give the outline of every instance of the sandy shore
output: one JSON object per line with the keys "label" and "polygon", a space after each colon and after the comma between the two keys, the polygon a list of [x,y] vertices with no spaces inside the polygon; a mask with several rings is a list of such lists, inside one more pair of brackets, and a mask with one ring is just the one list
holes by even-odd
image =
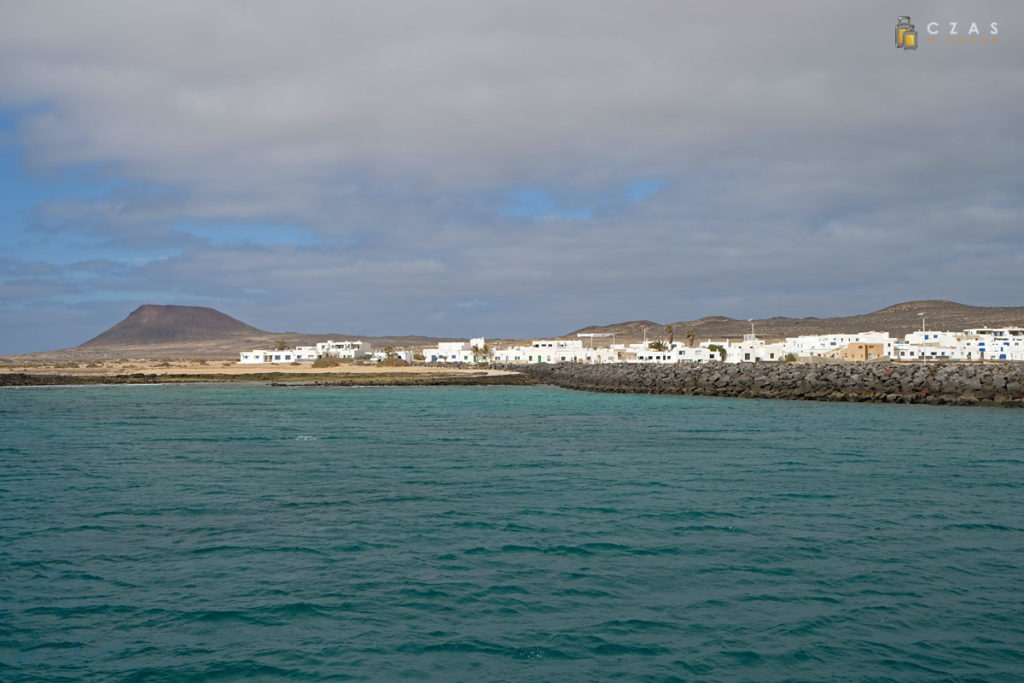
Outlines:
{"label": "sandy shore", "polygon": [[272,373],[280,373],[288,375],[344,376],[417,375],[482,376],[497,376],[515,374],[503,370],[442,368],[417,365],[403,366],[391,366],[346,364],[332,368],[313,368],[311,363],[243,365],[233,361],[163,361],[138,359],[89,362],[23,363],[0,363],[0,374],[58,375],[76,377],[92,377],[142,374],[175,376],[190,375],[214,376],[265,375]]}
{"label": "sandy shore", "polygon": [[232,361],[187,361],[120,360],[99,362],[13,363],[0,363],[0,386],[216,382],[258,382],[272,384],[312,384],[340,386],[519,385],[538,383],[532,377],[504,370],[425,367],[421,365],[391,366],[346,364],[332,368],[312,368],[311,364],[257,365],[241,365]]}

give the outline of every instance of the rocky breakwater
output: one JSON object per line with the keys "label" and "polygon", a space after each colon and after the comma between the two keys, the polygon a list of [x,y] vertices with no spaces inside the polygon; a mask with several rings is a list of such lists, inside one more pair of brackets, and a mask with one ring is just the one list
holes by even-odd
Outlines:
{"label": "rocky breakwater", "polygon": [[884,363],[751,363],[731,364],[713,362],[705,364],[679,364],[673,365],[631,364],[580,365],[570,363],[500,366],[527,374],[542,382],[570,389],[618,393],[652,393],[707,396],[865,402],[912,403],[938,405],[979,405],[1024,407],[1024,363],[962,363],[910,364]]}

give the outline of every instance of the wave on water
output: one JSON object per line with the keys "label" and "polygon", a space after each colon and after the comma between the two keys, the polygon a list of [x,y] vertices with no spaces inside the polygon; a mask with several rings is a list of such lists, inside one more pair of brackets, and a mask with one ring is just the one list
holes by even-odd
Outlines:
{"label": "wave on water", "polygon": [[[970,410],[970,420],[951,419],[949,410],[907,412],[884,405],[764,402],[637,395],[593,395],[539,387],[418,387],[329,392],[307,387],[279,393],[256,385],[165,386],[161,392],[133,392],[112,386],[48,387],[48,392],[0,393],[0,473],[0,680],[400,680],[410,678],[450,680],[827,680],[868,679],[1017,680],[1024,671],[1024,530],[1020,523],[1020,426],[1007,411]],[[814,467],[794,467],[794,450],[805,454]],[[984,444],[985,466],[977,466],[977,444]]]}

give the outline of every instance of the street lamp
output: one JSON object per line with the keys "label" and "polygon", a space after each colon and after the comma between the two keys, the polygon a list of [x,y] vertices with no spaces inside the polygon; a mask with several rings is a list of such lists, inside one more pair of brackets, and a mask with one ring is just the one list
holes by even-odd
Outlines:
{"label": "street lamp", "polygon": [[924,332],[926,328],[925,329],[926,314],[923,312],[917,314],[922,318],[922,332]]}

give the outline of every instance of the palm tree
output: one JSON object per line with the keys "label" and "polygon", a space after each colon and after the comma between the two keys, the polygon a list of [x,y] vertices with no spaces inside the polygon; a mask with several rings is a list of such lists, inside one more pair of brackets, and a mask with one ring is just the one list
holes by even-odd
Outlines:
{"label": "palm tree", "polygon": [[663,351],[667,350],[665,343],[659,340],[648,343],[648,349],[659,351]]}
{"label": "palm tree", "polygon": [[693,347],[695,338],[695,331],[691,328],[686,330],[685,336],[689,347]]}
{"label": "palm tree", "polygon": [[665,330],[667,341],[668,348],[672,346],[674,339],[674,331],[672,325],[665,325]]}

